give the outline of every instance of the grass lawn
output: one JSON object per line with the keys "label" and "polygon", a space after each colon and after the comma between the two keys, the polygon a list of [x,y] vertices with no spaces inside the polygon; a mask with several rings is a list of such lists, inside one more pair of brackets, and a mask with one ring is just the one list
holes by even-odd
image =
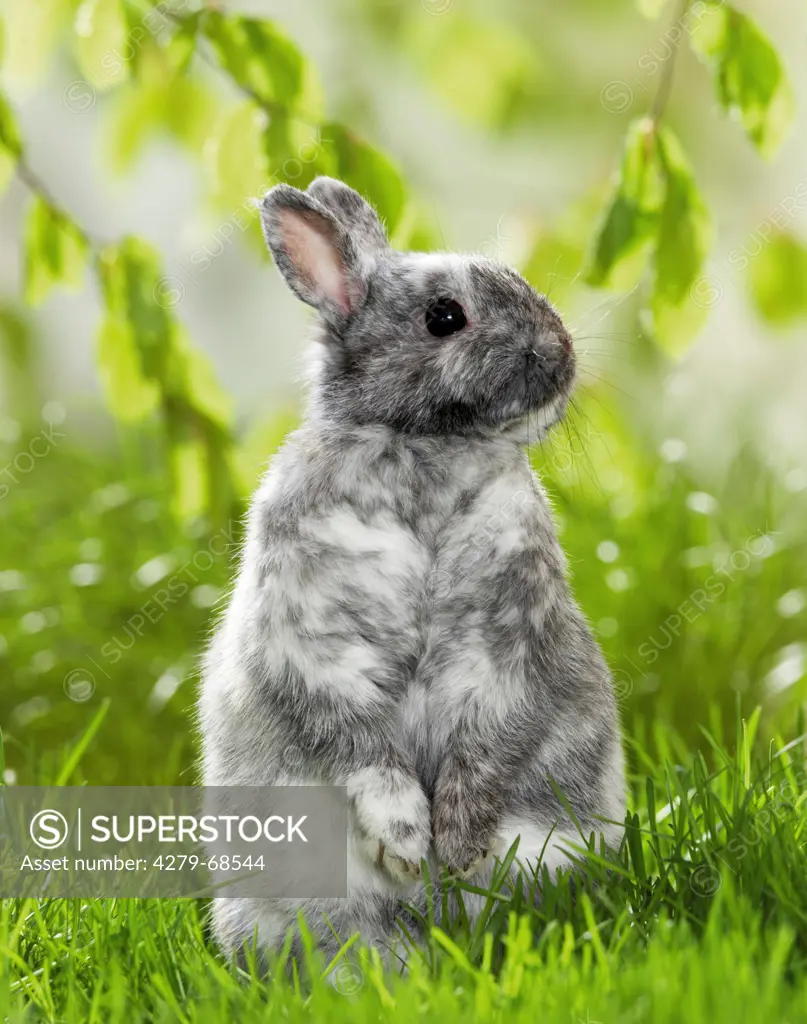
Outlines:
{"label": "grass lawn", "polygon": [[572,892],[568,876],[543,883],[545,896],[539,910],[493,892],[480,926],[470,933],[458,920],[445,931],[433,929],[430,944],[415,953],[408,978],[385,973],[377,959],[354,945],[347,949],[328,982],[329,968],[314,954],[298,967],[297,977],[262,980],[253,965],[245,971],[220,959],[205,934],[205,905],[189,900],[6,901],[0,920],[0,1012],[6,1021],[293,1021],[460,1020],[718,1022],[798,1021],[807,1016],[807,868],[804,855],[805,791],[800,746],[753,765],[749,755],[751,737],[747,735],[735,760],[712,747],[718,767],[710,773],[703,759],[644,776],[620,855],[609,860],[590,851]]}

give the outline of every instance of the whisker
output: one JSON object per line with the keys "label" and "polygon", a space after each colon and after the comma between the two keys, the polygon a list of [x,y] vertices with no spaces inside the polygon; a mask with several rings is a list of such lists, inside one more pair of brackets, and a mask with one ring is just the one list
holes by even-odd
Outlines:
{"label": "whisker", "polygon": [[544,297],[549,301],[551,293],[553,289],[558,276],[557,271],[557,267],[561,260],[561,255],[558,255],[554,266],[549,276],[549,285]]}
{"label": "whisker", "polygon": [[[609,447],[604,433],[595,427],[594,429],[598,439],[602,444],[612,465],[616,465],[614,457]],[[607,415],[613,419],[613,414],[593,393],[592,396],[599,406],[605,411]],[[575,401],[575,407],[578,413],[586,417],[593,426],[593,423],[580,406]],[[589,463],[591,462],[590,457],[586,456],[589,458]]]}
{"label": "whisker", "polygon": [[[594,389],[586,387],[584,384],[583,389],[588,397],[600,407],[603,411],[614,423],[619,423],[612,409],[607,406],[600,398]],[[600,432],[597,430],[598,435],[602,436]]]}
{"label": "whisker", "polygon": [[[614,305],[603,314],[597,324],[601,323],[608,316],[614,312],[636,292],[641,285],[637,284],[629,292],[618,298]],[[572,322],[573,324],[581,320],[584,320],[598,312],[605,305],[609,302],[614,300],[614,296],[607,296],[603,301],[596,306],[593,310]]]}
{"label": "whisker", "polygon": [[[575,432],[580,445],[579,457],[582,461],[586,474],[595,486],[601,496],[605,498],[605,492],[597,475],[596,470],[578,429],[577,423],[573,420],[571,422],[572,428]],[[593,427],[593,422],[574,398],[571,403],[575,416],[583,419],[587,421],[589,426]],[[594,428],[596,434],[599,438],[601,433]]]}
{"label": "whisker", "polygon": [[641,335],[628,332],[609,332],[605,333],[582,335],[572,335],[574,341],[579,342],[602,340],[605,341],[614,341],[625,344],[634,344],[640,340]]}
{"label": "whisker", "polygon": [[584,367],[582,371],[602,384],[612,388],[616,391],[633,401],[637,400],[635,396],[625,391],[606,378],[600,376],[589,369]]}
{"label": "whisker", "polygon": [[439,216],[437,212],[436,203],[433,208],[433,211],[438,230],[440,234],[443,250],[447,249],[447,244],[444,232],[440,223]]}
{"label": "whisker", "polygon": [[594,307],[590,310],[581,314],[570,323],[573,324],[579,321],[583,320],[597,312],[606,304],[614,300],[614,296],[607,295]]}
{"label": "whisker", "polygon": [[577,353],[578,362],[583,358],[589,355],[593,355],[602,358],[617,359],[624,362],[629,360],[629,356],[623,353],[616,353],[603,349],[585,349],[581,352]]}

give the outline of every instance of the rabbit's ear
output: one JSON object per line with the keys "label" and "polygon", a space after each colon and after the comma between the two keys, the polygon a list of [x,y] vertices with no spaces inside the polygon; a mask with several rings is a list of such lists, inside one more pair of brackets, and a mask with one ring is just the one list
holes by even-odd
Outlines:
{"label": "rabbit's ear", "polygon": [[261,219],[264,236],[277,266],[291,289],[304,301],[318,309],[326,318],[338,322],[349,318],[361,304],[366,294],[367,280],[365,264],[350,235],[332,213],[314,197],[282,183],[270,190],[261,202]]}
{"label": "rabbit's ear", "polygon": [[320,176],[309,185],[307,192],[329,210],[351,237],[357,249],[364,254],[372,256],[388,248],[387,236],[375,210],[364,200],[360,194],[339,180],[324,176]]}

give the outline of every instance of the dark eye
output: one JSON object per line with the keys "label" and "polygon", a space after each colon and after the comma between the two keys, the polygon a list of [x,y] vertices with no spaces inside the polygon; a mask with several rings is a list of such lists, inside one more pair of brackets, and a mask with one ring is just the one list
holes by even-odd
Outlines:
{"label": "dark eye", "polygon": [[443,297],[437,299],[427,308],[425,321],[427,329],[433,336],[443,338],[461,330],[467,325],[467,320],[461,305],[451,298]]}

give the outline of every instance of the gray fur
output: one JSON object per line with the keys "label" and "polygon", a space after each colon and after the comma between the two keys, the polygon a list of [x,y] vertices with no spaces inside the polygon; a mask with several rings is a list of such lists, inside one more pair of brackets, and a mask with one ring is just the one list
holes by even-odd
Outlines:
{"label": "gray fur", "polygon": [[[354,191],[329,179],[317,179],[304,194],[283,185],[267,193],[262,210],[266,241],[290,286],[319,310],[308,415],[275,458],[251,505],[247,540],[233,597],[206,659],[201,704],[205,783],[215,785],[323,782],[348,785],[352,809],[349,900],[305,907],[324,946],[333,947],[322,911],[346,938],[357,928],[373,943],[389,943],[400,904],[425,899],[417,868],[421,857],[472,873],[483,885],[492,858],[519,833],[525,858],[540,856],[544,839],[552,867],[565,859],[549,835],[580,841],[551,783],[562,789],[581,825],[615,842],[624,810],[624,779],[615,701],[606,664],[568,587],[566,566],[543,489],[529,467],[523,444],[545,433],[562,414],[574,381],[574,359],[569,336],[556,311],[515,272],[484,258],[397,253],[388,247],[375,213]],[[262,945],[277,946],[298,907],[267,901],[217,900],[214,911],[217,934],[227,948],[249,939],[257,926]],[[321,283],[313,260],[301,285],[298,249],[287,252],[288,214],[317,220],[318,237],[328,238],[351,305],[347,313],[331,300],[333,281]],[[440,295],[462,303],[469,325],[456,335],[435,339],[425,328],[425,308]]]}

